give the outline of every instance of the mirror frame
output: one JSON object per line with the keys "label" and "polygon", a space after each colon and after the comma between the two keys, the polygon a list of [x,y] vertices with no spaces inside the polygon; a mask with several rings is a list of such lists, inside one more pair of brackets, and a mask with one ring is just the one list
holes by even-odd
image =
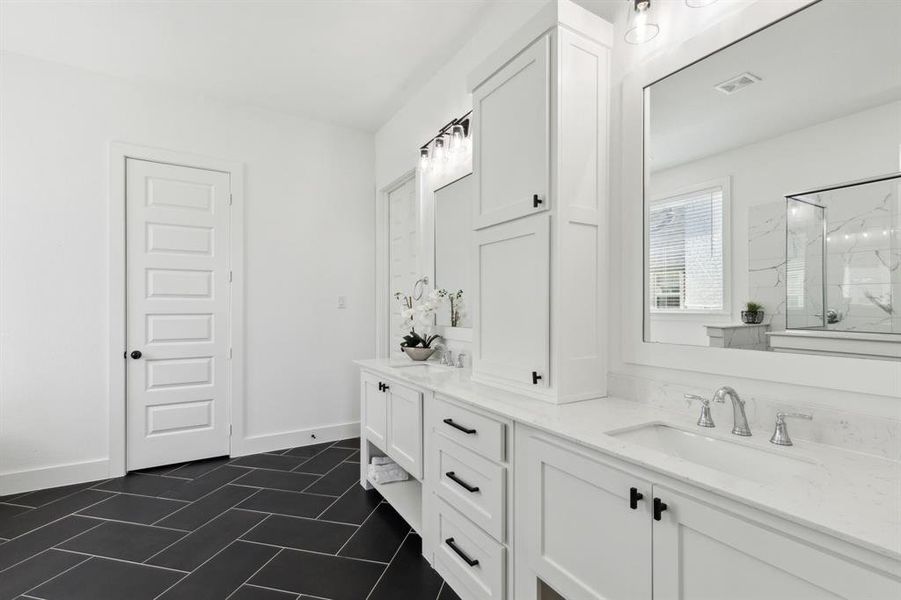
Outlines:
{"label": "mirror frame", "polygon": [[622,227],[611,232],[614,245],[618,240],[622,258],[620,270],[620,303],[622,328],[620,332],[621,355],[624,363],[636,366],[704,373],[746,380],[760,380],[896,398],[901,386],[901,370],[897,362],[879,360],[717,348],[645,342],[643,336],[648,303],[645,270],[647,239],[645,231],[645,192],[648,188],[644,151],[647,141],[647,133],[644,126],[648,100],[645,90],[649,85],[733,44],[816,3],[809,0],[788,0],[780,3],[756,2],[723,18],[715,27],[709,28],[644,62],[623,78],[620,102],[621,122],[621,162],[617,181],[619,189],[611,195],[621,203],[619,207]]}

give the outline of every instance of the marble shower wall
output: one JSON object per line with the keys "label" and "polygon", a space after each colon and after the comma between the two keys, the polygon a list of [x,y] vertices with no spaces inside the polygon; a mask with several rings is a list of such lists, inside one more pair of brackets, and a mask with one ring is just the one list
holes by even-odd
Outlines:
{"label": "marble shower wall", "polygon": [[886,181],[856,186],[819,194],[819,199],[827,208],[827,242],[826,246],[827,284],[826,290],[828,307],[839,312],[841,319],[839,323],[828,325],[828,329],[884,333],[901,333],[901,226],[901,193],[901,178]]}
{"label": "marble shower wall", "polygon": [[[901,334],[901,177],[890,180],[835,190],[803,197],[808,203],[796,201],[777,201],[749,207],[749,247],[748,256],[749,298],[764,305],[771,331],[798,328],[823,326],[823,275],[825,270],[826,309],[836,310],[840,322],[826,325],[830,330]],[[825,217],[827,238],[824,254],[822,234]],[[786,248],[786,228],[788,223],[788,239]]]}
{"label": "marble shower wall", "polygon": [[745,300],[754,301],[763,305],[765,313],[764,323],[770,325],[770,331],[780,331],[786,329],[786,260],[785,256],[786,242],[786,215],[785,200],[749,206],[748,230],[748,299],[737,299],[743,304]]}

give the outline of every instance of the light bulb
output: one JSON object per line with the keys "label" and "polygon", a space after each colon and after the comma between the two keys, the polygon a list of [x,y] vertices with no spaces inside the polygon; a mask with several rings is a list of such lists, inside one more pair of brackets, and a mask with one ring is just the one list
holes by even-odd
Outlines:
{"label": "light bulb", "polygon": [[443,137],[440,137],[435,140],[434,153],[434,159],[436,163],[444,162],[447,158],[444,141]]}
{"label": "light bulb", "polygon": [[449,146],[449,151],[454,154],[458,153],[463,150],[464,144],[464,130],[462,125],[456,124],[451,127]]}
{"label": "light bulb", "polygon": [[420,149],[420,168],[423,170],[428,170],[430,162],[429,154],[429,150],[427,146]]}

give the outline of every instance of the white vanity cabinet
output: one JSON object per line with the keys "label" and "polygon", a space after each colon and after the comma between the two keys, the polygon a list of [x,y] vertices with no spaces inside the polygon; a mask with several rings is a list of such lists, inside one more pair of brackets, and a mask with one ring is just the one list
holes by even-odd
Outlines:
{"label": "white vanity cabinet", "polygon": [[671,484],[620,461],[532,429],[516,426],[516,568],[517,600],[534,600],[539,579],[568,600],[702,600],[779,598],[808,599],[840,598],[876,600],[901,597],[901,581],[892,575],[888,560],[830,538],[828,542],[814,532],[701,490]]}
{"label": "white vanity cabinet", "polygon": [[363,372],[361,376],[361,429],[363,437],[390,457],[413,477],[421,479],[423,475],[423,430],[422,425],[423,391],[371,373]]}
{"label": "white vanity cabinet", "polygon": [[431,548],[434,567],[463,600],[511,600],[512,563],[509,559],[512,543],[512,497],[508,494],[512,481],[508,432],[512,430],[513,423],[446,398],[435,396],[427,408],[427,446],[428,462],[424,511],[427,524],[424,548]]}
{"label": "white vanity cabinet", "polygon": [[475,283],[475,302],[473,308],[478,334],[474,336],[474,351],[482,380],[514,388],[528,386],[546,389],[550,363],[549,338],[550,316],[550,217],[546,214],[540,214],[476,231],[476,254],[477,276]]}
{"label": "white vanity cabinet", "polygon": [[476,88],[473,94],[473,166],[475,187],[478,191],[474,208],[474,227],[479,229],[534,213],[547,210],[550,170],[550,36],[542,36]]}
{"label": "white vanity cabinet", "polygon": [[566,0],[553,1],[470,75],[469,84],[473,94],[473,148],[475,256],[475,300],[472,304],[473,326],[473,380],[558,404],[606,395],[605,275],[606,265],[609,57],[613,28],[599,17]]}
{"label": "white vanity cabinet", "polygon": [[[516,492],[518,503],[516,518],[517,586],[523,600],[534,597],[537,577],[567,599],[650,600],[652,577],[651,561],[652,521],[649,505],[651,494],[651,482],[613,467],[568,443],[524,429],[516,428]],[[630,508],[630,492],[633,487],[643,498],[635,497],[634,509]]]}
{"label": "white vanity cabinet", "polygon": [[362,436],[370,441],[378,447],[384,450],[387,446],[387,414],[388,396],[381,387],[385,384],[377,376],[366,372],[362,372],[360,389],[361,399],[361,430]]}
{"label": "white vanity cabinet", "polygon": [[780,527],[755,521],[709,504],[708,494],[688,495],[661,485],[653,485],[653,495],[668,505],[659,522],[654,522],[653,543],[654,599],[674,600],[678,599],[693,600],[724,598],[790,598],[795,600],[833,598],[880,600],[901,597],[901,583],[863,563],[835,554],[835,549],[815,546],[786,532]]}

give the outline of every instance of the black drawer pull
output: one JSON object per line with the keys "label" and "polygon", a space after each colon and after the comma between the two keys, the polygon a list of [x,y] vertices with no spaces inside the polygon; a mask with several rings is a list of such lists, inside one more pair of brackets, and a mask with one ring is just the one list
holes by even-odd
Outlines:
{"label": "black drawer pull", "polygon": [[659,521],[661,520],[662,511],[666,511],[668,507],[666,503],[663,503],[660,499],[655,497],[653,501],[653,516],[654,520]]}
{"label": "black drawer pull", "polygon": [[477,566],[479,564],[478,560],[471,559],[468,555],[459,548],[458,548],[454,542],[454,538],[452,537],[445,540],[445,543],[463,560],[471,567]]}
{"label": "black drawer pull", "polygon": [[638,501],[643,500],[643,494],[639,492],[637,488],[633,487],[630,490],[630,508],[634,510],[637,509]]}
{"label": "black drawer pull", "polygon": [[472,486],[467,483],[456,476],[454,471],[445,473],[446,477],[447,477],[469,492],[472,493],[478,492],[481,489],[477,486]]}
{"label": "black drawer pull", "polygon": [[477,433],[477,429],[470,429],[460,425],[456,423],[450,418],[442,419],[444,423],[469,435],[473,435]]}
{"label": "black drawer pull", "polygon": [[384,384],[383,382],[379,382],[378,385],[379,392],[384,391]]}

